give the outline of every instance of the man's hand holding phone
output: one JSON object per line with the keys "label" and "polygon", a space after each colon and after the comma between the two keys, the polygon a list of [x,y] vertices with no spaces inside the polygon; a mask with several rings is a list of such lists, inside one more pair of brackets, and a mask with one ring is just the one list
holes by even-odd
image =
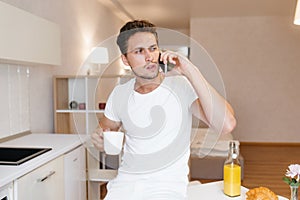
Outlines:
{"label": "man's hand holding phone", "polygon": [[179,75],[186,75],[190,67],[188,66],[193,66],[195,67],[190,61],[189,59],[182,55],[178,53],[171,51],[168,50],[168,51],[161,52],[159,58],[159,64],[161,67],[166,76]]}

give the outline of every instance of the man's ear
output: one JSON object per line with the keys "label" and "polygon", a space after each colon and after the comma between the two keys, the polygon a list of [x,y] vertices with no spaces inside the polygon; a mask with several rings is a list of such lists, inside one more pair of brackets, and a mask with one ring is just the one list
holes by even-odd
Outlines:
{"label": "man's ear", "polygon": [[123,53],[121,56],[122,62],[123,60],[124,65],[129,66],[130,66],[128,62],[127,58]]}

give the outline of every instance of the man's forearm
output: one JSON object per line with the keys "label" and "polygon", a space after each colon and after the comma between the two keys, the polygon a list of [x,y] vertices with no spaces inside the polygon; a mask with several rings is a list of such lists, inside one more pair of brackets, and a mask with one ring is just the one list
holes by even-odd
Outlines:
{"label": "man's forearm", "polygon": [[188,79],[192,85],[195,91],[199,98],[201,104],[200,108],[203,109],[203,113],[204,113],[208,123],[210,127],[215,129],[223,133],[228,133],[232,131],[236,125],[236,121],[234,116],[234,112],[232,108],[228,102],[208,83],[196,66],[192,65],[186,72],[185,70],[185,75]]}

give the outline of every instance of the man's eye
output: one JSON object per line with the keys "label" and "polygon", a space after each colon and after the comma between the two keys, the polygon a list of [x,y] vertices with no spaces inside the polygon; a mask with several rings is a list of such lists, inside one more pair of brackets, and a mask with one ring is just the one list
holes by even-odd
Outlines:
{"label": "man's eye", "polygon": [[143,53],[143,49],[142,48],[141,49],[137,49],[133,52],[136,54],[140,54]]}
{"label": "man's eye", "polygon": [[151,47],[148,49],[152,52],[156,51],[158,48],[159,47],[153,46],[155,47]]}

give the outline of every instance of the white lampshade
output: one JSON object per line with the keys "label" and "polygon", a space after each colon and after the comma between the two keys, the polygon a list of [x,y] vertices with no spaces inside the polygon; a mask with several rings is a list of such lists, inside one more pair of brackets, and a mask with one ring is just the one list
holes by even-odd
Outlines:
{"label": "white lampshade", "polygon": [[103,47],[96,47],[96,49],[95,47],[89,57],[89,61],[90,63],[101,64],[105,64],[109,62],[108,52],[107,48]]}
{"label": "white lampshade", "polygon": [[298,0],[297,3],[295,11],[294,24],[299,25],[300,25],[300,0]]}

